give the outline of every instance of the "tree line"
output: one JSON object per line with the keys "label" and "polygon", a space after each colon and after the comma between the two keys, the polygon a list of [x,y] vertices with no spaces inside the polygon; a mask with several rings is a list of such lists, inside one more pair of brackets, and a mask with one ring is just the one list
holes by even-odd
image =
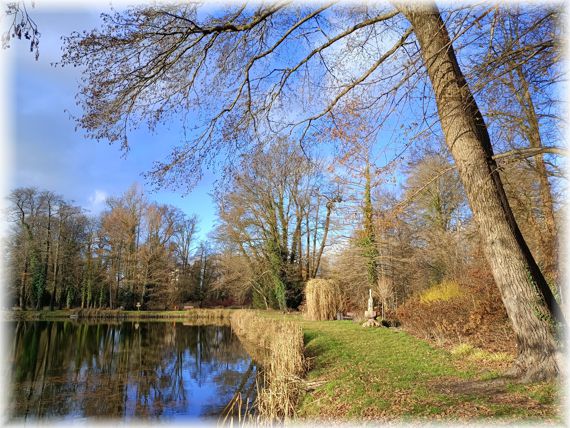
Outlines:
{"label": "tree line", "polygon": [[163,308],[193,296],[199,288],[203,261],[194,259],[197,216],[187,215],[178,208],[148,201],[136,184],[119,197],[106,199],[107,208],[99,216],[90,216],[81,208],[52,191],[33,188],[20,188],[13,190],[10,196],[10,216],[13,226],[9,243],[10,299],[22,309],[63,308],[77,307],[86,308],[117,308],[134,309],[139,302],[143,308]]}

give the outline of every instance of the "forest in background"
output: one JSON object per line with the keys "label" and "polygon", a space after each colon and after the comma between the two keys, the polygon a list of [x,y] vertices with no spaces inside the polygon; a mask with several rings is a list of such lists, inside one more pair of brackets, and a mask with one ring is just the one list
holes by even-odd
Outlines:
{"label": "forest in background", "polygon": [[[401,192],[385,191],[382,183],[387,177],[365,161],[362,169],[331,168],[330,163],[309,160],[293,142],[282,140],[246,159],[215,193],[218,215],[217,225],[207,241],[197,241],[198,218],[175,207],[153,203],[136,184],[119,196],[107,198],[105,211],[94,217],[54,192],[32,188],[15,188],[10,197],[10,217],[13,227],[9,243],[10,303],[21,308],[114,308],[135,309],[138,301],[143,309],[172,309],[186,305],[250,305],[257,308],[296,309],[302,304],[304,282],[315,277],[333,278],[342,288],[345,311],[364,311],[369,288],[388,318],[412,296],[417,296],[431,287],[456,290],[460,294],[489,305],[499,297],[480,247],[480,241],[460,182],[447,156],[428,147],[406,165]],[[546,208],[542,205],[537,170],[532,162],[510,163],[503,173],[507,188],[526,237],[541,266],[550,267],[548,279],[558,297],[561,292],[551,256],[557,252],[556,241],[547,241]],[[561,212],[554,213],[558,226]],[[491,314],[496,302],[486,309]],[[555,206],[560,206],[554,193]]]}

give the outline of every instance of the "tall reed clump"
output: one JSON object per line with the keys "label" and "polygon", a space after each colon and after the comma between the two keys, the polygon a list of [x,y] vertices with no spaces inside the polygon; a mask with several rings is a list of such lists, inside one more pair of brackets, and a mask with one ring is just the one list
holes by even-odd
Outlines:
{"label": "tall reed clump", "polygon": [[341,299],[340,290],[335,281],[324,279],[312,279],[307,282],[305,289],[306,307],[306,318],[309,320],[319,321],[324,320],[335,320],[337,312],[341,309]]}
{"label": "tall reed clump", "polygon": [[283,320],[265,318],[260,316],[253,311],[237,311],[231,315],[231,325],[238,336],[243,340],[255,343],[266,350],[262,363],[261,380],[258,386],[256,405],[259,421],[263,423],[270,423],[282,421],[295,416],[297,405],[303,390],[302,377],[305,371],[303,334],[300,326],[294,322]]}

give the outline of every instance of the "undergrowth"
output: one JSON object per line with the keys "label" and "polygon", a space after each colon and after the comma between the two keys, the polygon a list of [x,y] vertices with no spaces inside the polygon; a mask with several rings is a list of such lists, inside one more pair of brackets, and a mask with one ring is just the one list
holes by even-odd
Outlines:
{"label": "undergrowth", "polygon": [[461,295],[461,291],[457,282],[453,281],[445,281],[429,288],[420,294],[419,298],[420,302],[425,304],[430,303],[436,301],[448,301],[452,299]]}
{"label": "undergrowth", "polygon": [[498,290],[489,273],[481,271],[467,272],[461,283],[451,282],[445,282],[429,289],[423,293],[411,297],[397,309],[397,317],[401,323],[402,328],[418,337],[432,341],[441,346],[453,346],[464,343],[493,352],[504,352],[514,354],[516,347],[514,335]]}

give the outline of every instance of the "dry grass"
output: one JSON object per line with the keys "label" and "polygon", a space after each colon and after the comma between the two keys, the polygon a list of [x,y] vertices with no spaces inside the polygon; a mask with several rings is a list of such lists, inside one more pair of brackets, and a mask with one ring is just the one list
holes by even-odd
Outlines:
{"label": "dry grass", "polygon": [[302,377],[305,371],[303,333],[299,324],[283,320],[262,318],[253,311],[237,311],[231,315],[231,325],[236,333],[243,341],[253,343],[265,349],[264,358],[261,362],[263,366],[261,382],[258,387],[256,406],[259,418],[258,422],[271,423],[284,420],[295,416],[297,406],[303,387]]}
{"label": "dry grass", "polygon": [[12,319],[31,320],[51,320],[68,319],[71,317],[84,320],[113,320],[136,319],[176,319],[214,321],[229,320],[232,310],[221,308],[209,309],[195,308],[190,310],[176,311],[131,311],[104,309],[82,309],[60,310],[48,311],[50,310],[34,311],[13,311],[10,313],[6,313],[6,318]]}
{"label": "dry grass", "polygon": [[457,282],[453,281],[445,281],[431,287],[420,294],[420,302],[426,304],[437,301],[448,301],[456,297],[461,296],[461,291]]}
{"label": "dry grass", "polygon": [[513,355],[505,352],[491,352],[478,348],[466,343],[461,343],[450,350],[451,354],[460,358],[467,358],[473,361],[485,362],[512,363],[513,359]]}
{"label": "dry grass", "polygon": [[315,321],[330,320],[334,320],[340,308],[340,290],[338,286],[334,281],[325,279],[312,279],[307,282],[305,290],[306,304],[306,319]]}

